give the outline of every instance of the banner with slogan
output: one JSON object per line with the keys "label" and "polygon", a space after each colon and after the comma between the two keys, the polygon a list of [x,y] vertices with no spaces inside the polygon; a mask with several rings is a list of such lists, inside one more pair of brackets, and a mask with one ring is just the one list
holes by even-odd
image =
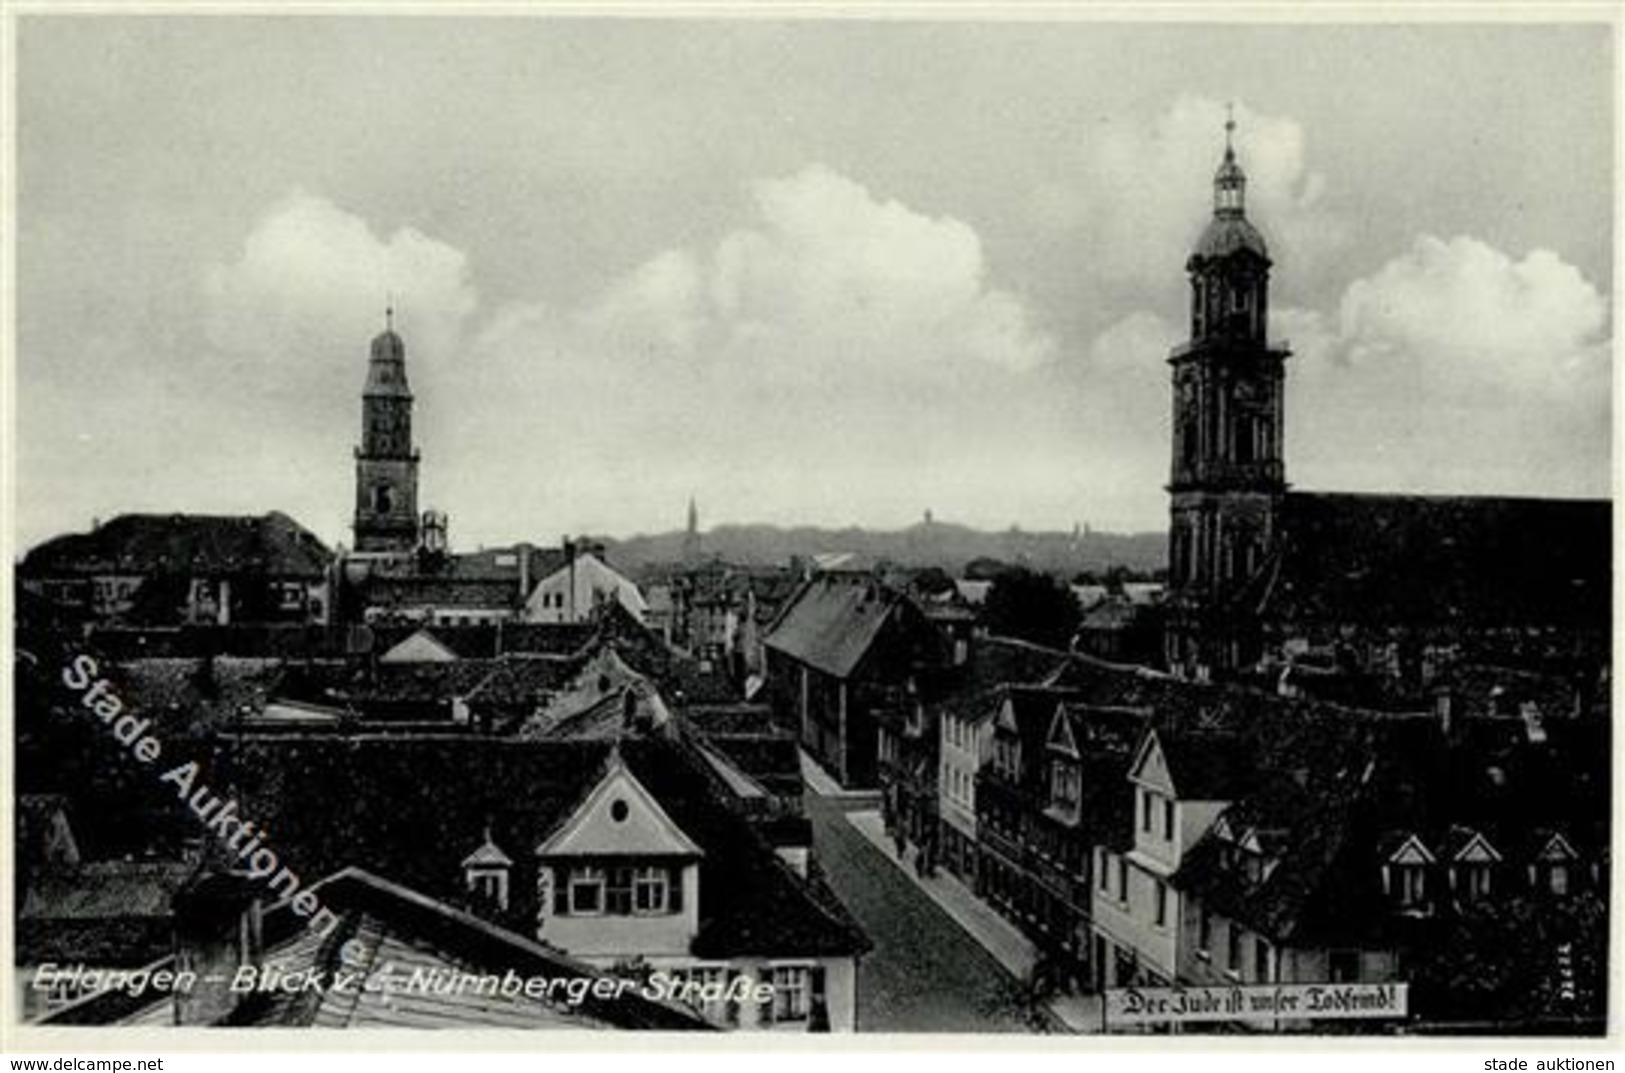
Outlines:
{"label": "banner with slogan", "polygon": [[1206,986],[1107,989],[1104,993],[1106,1024],[1130,1024],[1271,1019],[1340,1019],[1405,1017],[1408,1009],[1408,985],[1403,983],[1371,984],[1325,984]]}

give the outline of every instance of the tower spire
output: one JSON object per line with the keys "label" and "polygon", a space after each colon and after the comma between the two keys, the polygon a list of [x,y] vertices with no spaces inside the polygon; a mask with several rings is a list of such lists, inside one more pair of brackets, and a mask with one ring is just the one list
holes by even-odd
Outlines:
{"label": "tower spire", "polygon": [[386,331],[393,331],[393,316],[394,312],[393,303],[393,297],[392,292],[386,295]]}
{"label": "tower spire", "polygon": [[1215,216],[1236,218],[1244,215],[1245,174],[1236,160],[1233,137],[1236,126],[1233,103],[1227,105],[1227,118],[1225,124],[1225,149],[1223,159],[1214,177],[1214,200]]}

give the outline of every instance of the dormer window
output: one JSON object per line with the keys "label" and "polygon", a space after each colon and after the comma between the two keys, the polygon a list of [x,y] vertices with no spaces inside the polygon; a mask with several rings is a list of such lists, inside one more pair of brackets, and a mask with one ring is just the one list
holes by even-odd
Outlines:
{"label": "dormer window", "polygon": [[1488,896],[1491,884],[1491,866],[1485,863],[1459,864],[1455,868],[1455,884],[1458,895],[1467,900],[1475,900]]}
{"label": "dormer window", "polygon": [[1080,799],[1080,774],[1076,765],[1070,761],[1062,759],[1056,759],[1051,762],[1050,781],[1050,807],[1059,811],[1073,815],[1078,811]]}
{"label": "dormer window", "polygon": [[465,889],[487,904],[506,911],[509,903],[509,880],[513,861],[494,843],[488,828],[482,845],[462,861],[465,877]]}
{"label": "dormer window", "polygon": [[1427,897],[1427,870],[1436,861],[1433,855],[1415,835],[1407,835],[1389,855],[1382,871],[1385,894],[1398,906],[1405,909],[1419,908],[1425,904]]}
{"label": "dormer window", "polygon": [[1491,888],[1493,867],[1503,858],[1483,835],[1470,829],[1458,827],[1452,829],[1451,836],[1460,844],[1451,861],[1450,882],[1456,897],[1465,901],[1472,901],[1488,896]]}
{"label": "dormer window", "polygon": [[508,875],[506,871],[484,870],[477,871],[471,870],[467,877],[468,889],[482,899],[503,909],[508,907]]}
{"label": "dormer window", "polygon": [[1389,866],[1385,871],[1385,885],[1388,895],[1399,905],[1405,907],[1418,906],[1424,902],[1426,894],[1426,870],[1422,864],[1400,864]]}
{"label": "dormer window", "polygon": [[1536,855],[1536,860],[1528,866],[1531,886],[1557,896],[1567,895],[1572,889],[1573,872],[1578,856],[1565,838],[1560,833],[1552,833]]}
{"label": "dormer window", "polygon": [[1004,777],[1012,781],[1019,780],[1019,743],[1011,737],[1002,735],[995,742],[995,768]]}

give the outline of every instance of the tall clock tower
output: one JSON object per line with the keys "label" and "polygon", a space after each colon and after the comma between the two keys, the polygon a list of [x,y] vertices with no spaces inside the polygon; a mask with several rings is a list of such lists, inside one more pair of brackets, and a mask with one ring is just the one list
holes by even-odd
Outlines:
{"label": "tall clock tower", "polygon": [[1214,177],[1214,213],[1186,265],[1191,287],[1190,341],[1172,351],[1173,427],[1169,561],[1170,616],[1166,650],[1171,667],[1191,673],[1232,670],[1257,659],[1258,637],[1238,596],[1263,566],[1275,542],[1279,502],[1286,490],[1282,439],[1285,348],[1271,347],[1267,337],[1269,258],[1263,237],[1245,216],[1245,178],[1231,143],[1235,123],[1227,121],[1225,155]]}
{"label": "tall clock tower", "polygon": [[386,329],[372,340],[368,374],[362,397],[362,444],[356,451],[356,499],[353,525],[356,549],[362,552],[410,553],[418,544],[417,486],[419,454],[412,444],[411,422],[413,399],[406,377],[404,344],[393,328],[393,310],[386,310]]}

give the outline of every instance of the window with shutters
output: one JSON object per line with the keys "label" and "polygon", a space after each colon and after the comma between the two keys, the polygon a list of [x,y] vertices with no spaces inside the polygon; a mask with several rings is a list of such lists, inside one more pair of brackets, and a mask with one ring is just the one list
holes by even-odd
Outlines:
{"label": "window with shutters", "polygon": [[778,1022],[803,1020],[808,1016],[810,999],[810,972],[808,966],[780,966],[772,969],[773,1003],[773,1019]]}
{"label": "window with shutters", "polygon": [[647,867],[638,869],[635,878],[635,890],[634,907],[636,912],[643,915],[663,914],[666,910],[668,885],[667,869]]}
{"label": "window with shutters", "polygon": [[633,884],[634,868],[618,865],[608,870],[609,877],[605,896],[605,912],[610,915],[624,916],[631,915],[633,900]]}
{"label": "window with shutters", "polygon": [[569,889],[570,893],[570,912],[574,915],[598,915],[603,912],[605,876],[603,868],[589,867],[582,867],[573,870],[570,877]]}
{"label": "window with shutters", "polygon": [[679,913],[682,909],[682,867],[621,865],[606,866],[574,866],[568,870],[568,880],[558,886],[555,911],[559,915],[592,916],[653,916]]}

